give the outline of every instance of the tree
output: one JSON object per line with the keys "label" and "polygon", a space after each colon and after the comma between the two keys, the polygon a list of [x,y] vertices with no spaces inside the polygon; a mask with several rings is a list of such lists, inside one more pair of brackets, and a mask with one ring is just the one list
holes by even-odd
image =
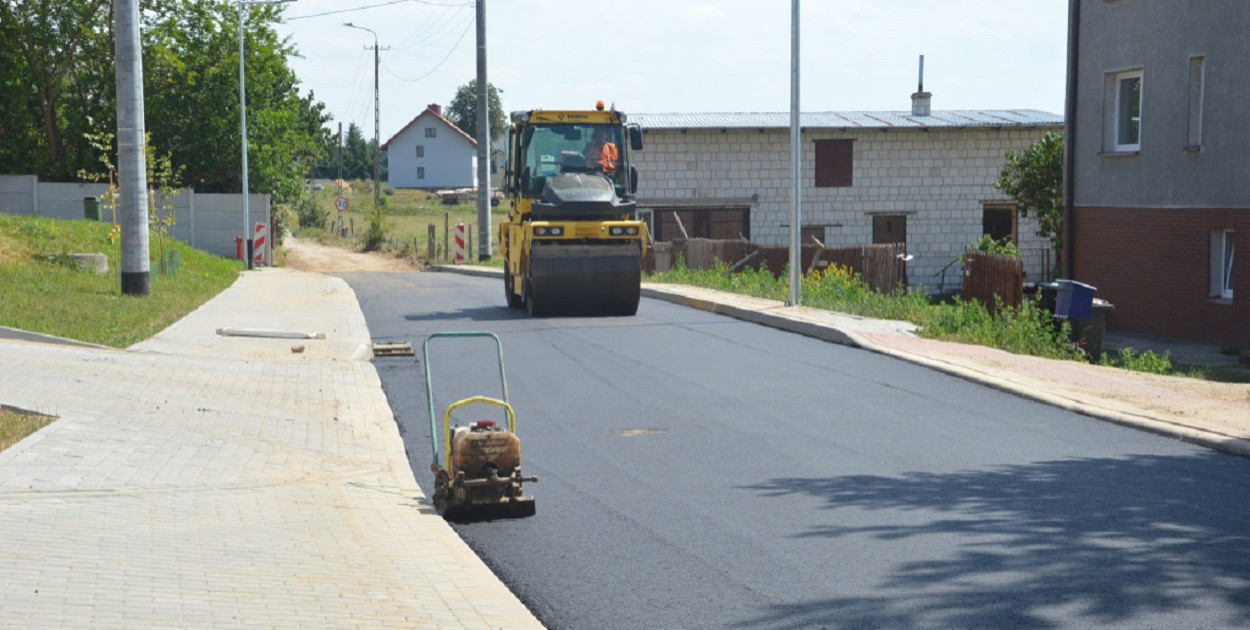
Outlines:
{"label": "tree", "polygon": [[[116,104],[111,3],[101,0],[6,0],[0,3],[0,141],[0,172],[34,174],[47,181],[74,181],[81,170],[96,170],[99,156],[87,139],[116,129]],[[232,0],[141,0],[145,125],[154,145],[170,149],[173,167],[183,169],[185,184],[202,192],[237,192],[242,188],[239,108],[238,5]],[[250,188],[273,194],[276,202],[293,201],[312,166],[325,159],[333,147],[323,103],[299,93],[299,82],[286,60],[299,53],[272,29],[282,10],[281,6],[257,4],[244,10]]]}
{"label": "tree", "polygon": [[[478,100],[476,78],[458,89],[452,102],[447,111],[446,117],[455,125],[476,139],[478,135]],[[488,83],[488,105],[491,137],[492,141],[502,137],[506,123],[498,90],[493,85]]]}
{"label": "tree", "polygon": [[1064,136],[1059,132],[1050,132],[1019,155],[1008,151],[1005,156],[1006,163],[1001,170],[994,187],[1014,199],[1022,216],[1035,215],[1039,225],[1038,235],[1049,239],[1053,245],[1057,261],[1063,246],[1062,231]]}
{"label": "tree", "polygon": [[348,126],[343,149],[343,177],[348,180],[359,179],[372,179],[372,166],[373,162],[371,142],[364,139],[362,130],[352,121]]}
{"label": "tree", "polygon": [[[145,27],[145,93],[148,127],[158,145],[172,148],[175,163],[185,166],[184,182],[200,192],[237,192],[242,189],[239,104],[238,7],[233,1],[166,0],[179,6],[174,10],[150,16]],[[303,97],[298,91],[298,78],[287,65],[287,58],[298,53],[270,27],[279,17],[281,7],[256,4],[244,10],[245,60],[248,130],[249,188],[272,193],[278,203],[297,200],[305,176],[331,153],[333,140],[325,124],[330,118],[311,93]]]}
{"label": "tree", "polygon": [[[89,91],[90,86],[108,91],[109,103],[113,99],[111,81],[102,87],[97,79],[105,68],[110,78],[113,72],[110,4],[102,0],[80,0],[69,2],[19,0],[0,3],[0,32],[3,36],[4,62],[3,86],[5,93],[3,123],[6,141],[11,137],[20,144],[20,150],[8,147],[4,166],[5,171],[35,169],[53,180],[72,179],[78,170],[94,161],[81,136],[86,131],[83,119],[69,115],[70,110],[83,110],[81,100],[99,102],[100,94]],[[69,104],[79,99],[79,108]]]}

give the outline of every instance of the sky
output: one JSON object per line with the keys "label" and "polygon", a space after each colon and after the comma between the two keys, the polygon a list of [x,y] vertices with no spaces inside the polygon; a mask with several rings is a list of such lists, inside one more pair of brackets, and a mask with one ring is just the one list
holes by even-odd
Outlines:
{"label": "sky", "polygon": [[[780,0],[486,0],[487,80],[499,90],[505,112],[538,108],[587,109],[600,99],[627,113],[789,112],[791,88],[792,2]],[[1067,0],[802,0],[800,7],[800,107],[802,111],[910,111],[910,95],[917,89],[919,55],[924,55],[924,88],[932,94],[932,109],[1034,109],[1057,114],[1063,113],[1066,50]],[[471,0],[297,0],[284,6],[283,22],[274,26],[300,53],[288,62],[301,81],[301,90],[326,104],[333,128],[355,122],[368,139],[374,134],[374,34],[344,25],[346,21],[375,31],[380,48],[379,90],[381,142],[386,142],[432,102],[448,107],[458,88],[476,77],[475,3]]]}

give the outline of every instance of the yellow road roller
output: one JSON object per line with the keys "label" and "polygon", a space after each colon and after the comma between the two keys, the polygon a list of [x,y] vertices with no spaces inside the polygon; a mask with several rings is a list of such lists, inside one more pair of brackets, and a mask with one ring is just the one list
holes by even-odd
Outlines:
{"label": "yellow road roller", "polygon": [[646,224],[637,219],[634,197],[638,184],[638,171],[631,163],[631,153],[643,149],[642,129],[613,107],[605,109],[601,100],[594,110],[530,110],[511,113],[503,190],[512,202],[508,219],[499,226],[500,251],[505,261],[504,284],[506,304],[513,308],[526,308],[531,316],[560,315],[635,315],[639,304],[642,260],[648,238]]}

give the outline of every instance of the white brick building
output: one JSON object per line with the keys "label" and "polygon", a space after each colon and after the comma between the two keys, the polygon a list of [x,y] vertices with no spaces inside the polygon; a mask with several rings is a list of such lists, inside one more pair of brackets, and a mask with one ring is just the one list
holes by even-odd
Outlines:
{"label": "white brick building", "polygon": [[[1048,278],[1055,259],[1048,240],[1036,236],[1037,226],[1032,217],[1019,219],[1013,202],[992,187],[1009,151],[1022,152],[1048,132],[1064,129],[1061,116],[1030,110],[1003,111],[936,111],[924,116],[901,112],[831,112],[802,114],[802,228],[807,244],[813,235],[831,247],[903,240],[914,259],[908,265],[909,283],[937,290],[943,281],[942,270],[984,233],[1013,237],[1022,250],[1029,282]],[[788,240],[792,178],[788,113],[745,113],[741,114],[643,114],[628,117],[646,131],[646,150],[632,154],[640,179],[637,199],[644,217],[650,216],[659,241],[681,237],[675,214],[690,237],[737,238],[739,234],[762,244],[785,244]],[[945,271],[944,290],[960,287],[960,269],[957,263]]]}

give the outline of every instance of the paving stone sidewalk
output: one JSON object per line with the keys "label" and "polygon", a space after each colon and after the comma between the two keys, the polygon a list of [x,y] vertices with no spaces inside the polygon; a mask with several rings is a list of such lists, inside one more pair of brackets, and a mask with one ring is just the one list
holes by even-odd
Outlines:
{"label": "paving stone sidewalk", "polygon": [[[427,504],[408,464],[397,428],[369,357],[369,334],[351,288],[335,277],[280,269],[248,271],[233,287],[152,339],[125,351],[0,339],[0,404],[54,414],[61,419],[0,454],[0,628],[102,627],[435,628],[541,628],[536,619]],[[325,333],[324,340],[218,335],[219,327],[252,331]]]}

